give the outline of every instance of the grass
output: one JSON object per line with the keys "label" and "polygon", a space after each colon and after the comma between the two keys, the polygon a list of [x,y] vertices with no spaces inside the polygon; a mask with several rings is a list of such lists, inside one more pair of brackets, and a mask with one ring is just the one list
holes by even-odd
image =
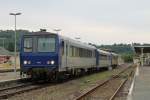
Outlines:
{"label": "grass", "polygon": [[5,68],[10,68],[12,66],[8,63],[2,63],[4,64],[0,64],[0,67]]}
{"label": "grass", "polygon": [[97,82],[106,80],[107,79],[111,76],[115,74],[113,73],[117,73],[115,72],[119,71],[119,69],[114,69],[110,71],[106,71],[97,73],[82,77],[83,78],[77,79],[81,82],[79,83],[80,85],[80,90],[86,89],[84,88],[91,86],[89,85],[93,85],[97,84]]}

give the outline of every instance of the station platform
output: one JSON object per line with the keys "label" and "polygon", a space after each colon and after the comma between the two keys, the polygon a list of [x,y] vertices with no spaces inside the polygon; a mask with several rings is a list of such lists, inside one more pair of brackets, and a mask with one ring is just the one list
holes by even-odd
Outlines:
{"label": "station platform", "polygon": [[132,93],[129,97],[128,100],[150,100],[150,66],[145,66],[141,67],[142,66],[138,67],[135,75],[134,83]]}

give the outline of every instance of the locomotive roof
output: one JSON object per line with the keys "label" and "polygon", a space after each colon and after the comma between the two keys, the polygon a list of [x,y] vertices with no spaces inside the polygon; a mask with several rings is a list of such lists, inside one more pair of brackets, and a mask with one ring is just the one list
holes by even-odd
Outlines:
{"label": "locomotive roof", "polygon": [[81,42],[70,38],[68,37],[63,36],[56,33],[48,32],[43,31],[39,31],[37,32],[33,32],[29,34],[24,34],[27,35],[46,35],[50,34],[57,35],[62,39],[66,41],[74,46],[77,46],[78,47],[92,49],[90,50],[96,49],[96,47],[88,44],[86,43]]}
{"label": "locomotive roof", "polygon": [[42,31],[37,31],[39,32],[33,32],[26,34],[23,35],[46,35],[51,34],[58,35],[55,33]]}

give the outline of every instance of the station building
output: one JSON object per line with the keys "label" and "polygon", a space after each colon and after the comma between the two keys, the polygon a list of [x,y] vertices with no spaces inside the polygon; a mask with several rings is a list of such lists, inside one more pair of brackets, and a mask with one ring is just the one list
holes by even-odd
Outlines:
{"label": "station building", "polygon": [[133,48],[136,54],[135,55],[134,59],[134,63],[140,63],[141,66],[149,66],[150,64],[150,46],[138,45],[140,46],[133,46]]}
{"label": "station building", "polygon": [[127,100],[150,100],[150,85],[149,87],[150,79],[150,45],[135,45],[133,46],[132,46],[135,52],[135,54],[134,61],[137,65],[134,76],[133,81],[131,87],[129,91],[128,98]]}

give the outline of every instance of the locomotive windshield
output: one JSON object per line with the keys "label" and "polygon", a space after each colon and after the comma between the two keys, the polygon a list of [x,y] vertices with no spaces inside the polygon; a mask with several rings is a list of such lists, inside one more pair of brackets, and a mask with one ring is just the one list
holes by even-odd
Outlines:
{"label": "locomotive windshield", "polygon": [[37,51],[40,52],[55,52],[56,46],[56,38],[53,36],[49,37],[39,37],[38,40],[37,46],[38,44],[37,48]]}
{"label": "locomotive windshield", "polygon": [[54,35],[36,35],[38,36],[35,35],[33,36],[25,36],[24,39],[24,43],[22,44],[24,44],[23,48],[24,52],[55,52],[56,50],[56,36]]}
{"label": "locomotive windshield", "polygon": [[32,45],[32,40],[33,42],[32,38],[24,38],[24,52],[32,52],[32,48],[33,50]]}

